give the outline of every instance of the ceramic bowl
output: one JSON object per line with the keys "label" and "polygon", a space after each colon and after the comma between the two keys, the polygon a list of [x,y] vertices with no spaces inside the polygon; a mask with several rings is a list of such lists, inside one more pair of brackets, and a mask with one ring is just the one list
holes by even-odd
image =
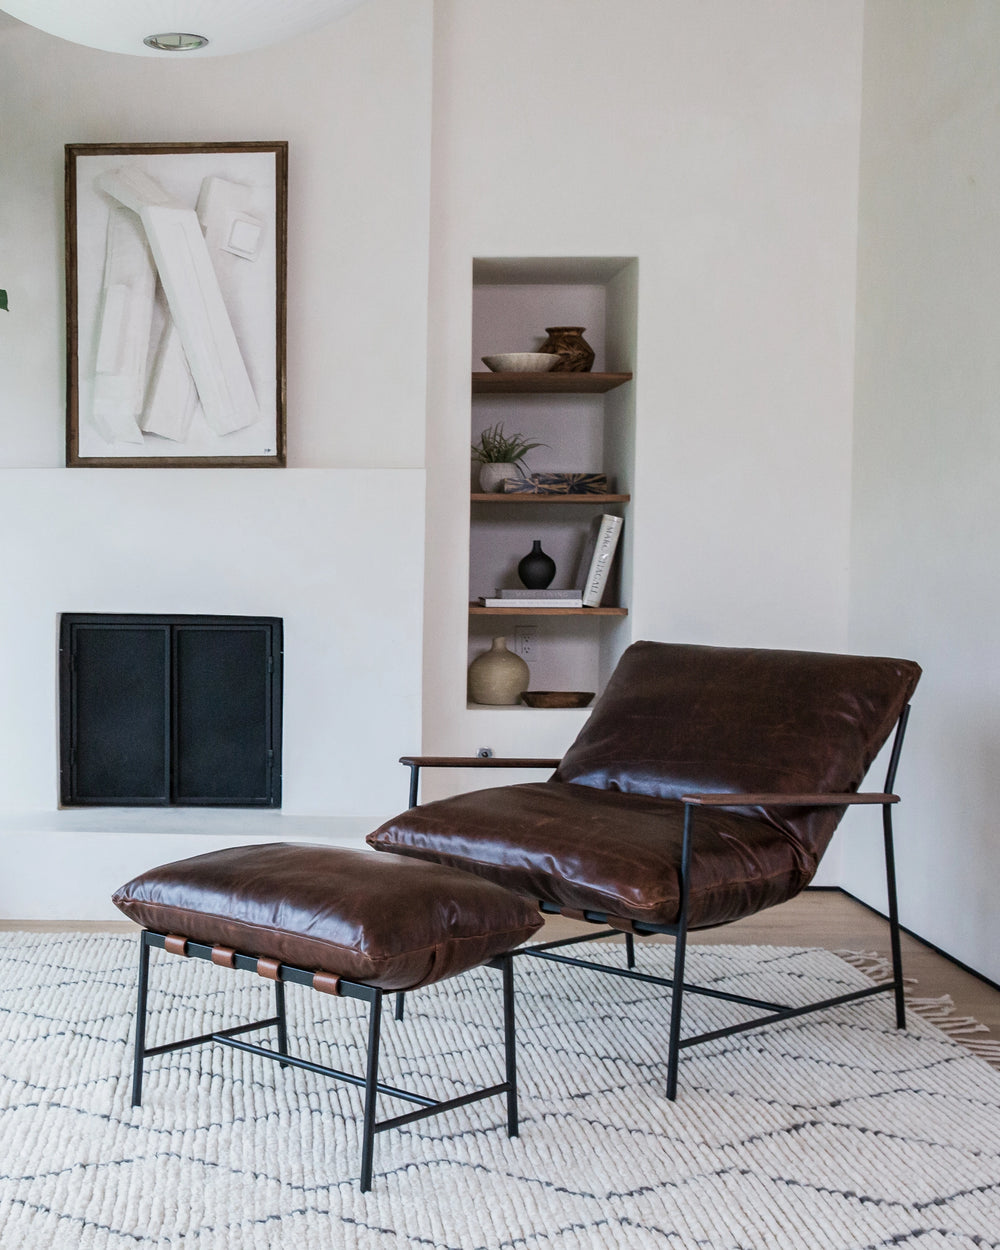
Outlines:
{"label": "ceramic bowl", "polygon": [[529,707],[542,708],[577,708],[586,707],[594,697],[594,692],[562,691],[524,691],[521,696],[524,703]]}
{"label": "ceramic bowl", "polygon": [[505,353],[482,357],[483,361],[491,371],[500,372],[546,372],[560,359],[558,354],[546,353],[520,352],[522,353]]}

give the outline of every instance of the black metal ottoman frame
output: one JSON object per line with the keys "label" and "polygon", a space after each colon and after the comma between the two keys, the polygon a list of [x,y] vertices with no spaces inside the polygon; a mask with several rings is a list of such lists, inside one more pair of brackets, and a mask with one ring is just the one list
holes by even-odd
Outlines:
{"label": "black metal ottoman frame", "polygon": [[[512,958],[510,953],[492,958],[485,965],[502,971],[505,1081],[453,1099],[438,1100],[381,1083],[378,1079],[381,1018],[384,990],[369,985],[144,929],[140,935],[140,954],[132,1090],[132,1106],[141,1105],[144,1060],[150,1057],[208,1043],[220,1044],[365,1088],[360,1185],[362,1192],[371,1188],[375,1134],[494,1096],[506,1095],[508,1136],[518,1135],[517,1089]],[[275,1013],[274,1017],[152,1047],[145,1045],[150,952],[153,947],[256,973],[274,982]],[[370,1004],[365,1076],[339,1071],[289,1054],[284,992],[286,983],[298,984]],[[420,1109],[380,1121],[376,1119],[377,1094],[417,1103]],[[276,1051],[238,1039],[238,1035],[265,1028],[276,1029],[277,1047]]]}
{"label": "black metal ottoman frame", "polygon": [[[906,1023],[892,828],[892,805],[900,800],[892,793],[910,709],[906,705],[897,723],[883,792],[828,795],[691,795],[683,797],[684,811],[683,838],[679,870],[680,892],[679,921],[671,926],[628,921],[595,911],[574,911],[540,900],[541,912],[612,927],[601,931],[518,948],[511,955],[543,959],[673,989],[668,1038],[666,1097],[676,1099],[680,1050],[820,1010],[837,1007],[882,993],[894,994],[896,1028],[903,1029]],[[881,806],[893,975],[891,981],[796,1007],[684,982],[691,850],[694,808],[705,806],[848,806],[857,804]],[[682,1038],[680,1033],[684,992],[740,1004],[767,1013],[744,1022]],[[555,767],[560,761],[496,758],[469,760],[427,757],[402,757],[400,762],[410,767],[410,807],[417,805],[420,766],[523,768]],[[673,978],[662,978],[635,970],[634,936],[670,935],[675,938]],[[618,935],[625,932],[627,968],[552,953],[556,948]],[[397,1004],[397,1019],[402,1013],[401,1000]]]}

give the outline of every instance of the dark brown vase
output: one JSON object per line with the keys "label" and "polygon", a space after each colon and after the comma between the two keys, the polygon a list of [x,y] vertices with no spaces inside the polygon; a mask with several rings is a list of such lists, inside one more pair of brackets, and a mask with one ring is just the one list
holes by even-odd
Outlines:
{"label": "dark brown vase", "polygon": [[551,372],[589,372],[592,368],[596,354],[583,337],[584,327],[559,326],[546,328],[547,339],[539,350],[545,353],[557,353],[561,360],[552,366]]}

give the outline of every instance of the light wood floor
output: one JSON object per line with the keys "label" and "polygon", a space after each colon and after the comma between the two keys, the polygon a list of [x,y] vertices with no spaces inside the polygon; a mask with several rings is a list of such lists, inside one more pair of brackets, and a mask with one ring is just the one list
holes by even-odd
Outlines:
{"label": "light wood floor", "polygon": [[[713,930],[695,933],[691,941],[700,944],[756,943],[795,946],[818,946],[830,949],[873,950],[889,956],[888,924],[868,909],[839,891],[807,891],[789,902],[745,920]],[[902,938],[904,973],[917,979],[916,994],[929,997],[951,995],[958,1015],[971,1016],[988,1026],[993,1034],[1000,1038],[1000,992],[905,934]],[[128,922],[37,922],[0,920],[0,930],[54,931],[135,932],[137,927]],[[594,931],[591,926],[556,917],[548,919],[540,941]]]}

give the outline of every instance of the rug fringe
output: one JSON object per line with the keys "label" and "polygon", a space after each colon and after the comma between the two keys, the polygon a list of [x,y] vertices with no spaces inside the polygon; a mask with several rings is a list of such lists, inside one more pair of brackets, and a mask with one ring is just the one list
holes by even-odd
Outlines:
{"label": "rug fringe", "polygon": [[[906,1006],[996,1069],[1000,1071],[1000,1040],[992,1036],[985,1038],[971,1037],[970,1034],[990,1033],[989,1027],[972,1017],[955,1015],[956,1009],[952,996],[946,994],[936,997],[916,996],[911,988],[916,986],[916,978],[904,976]],[[861,951],[840,949],[833,953],[878,983],[892,980],[892,964],[890,959],[876,951]]]}
{"label": "rug fringe", "polygon": [[[876,951],[863,951],[843,949],[833,951],[836,955],[862,972],[877,983],[892,980],[892,964],[890,958],[882,955]],[[915,984],[915,977],[904,977],[904,981]]]}

